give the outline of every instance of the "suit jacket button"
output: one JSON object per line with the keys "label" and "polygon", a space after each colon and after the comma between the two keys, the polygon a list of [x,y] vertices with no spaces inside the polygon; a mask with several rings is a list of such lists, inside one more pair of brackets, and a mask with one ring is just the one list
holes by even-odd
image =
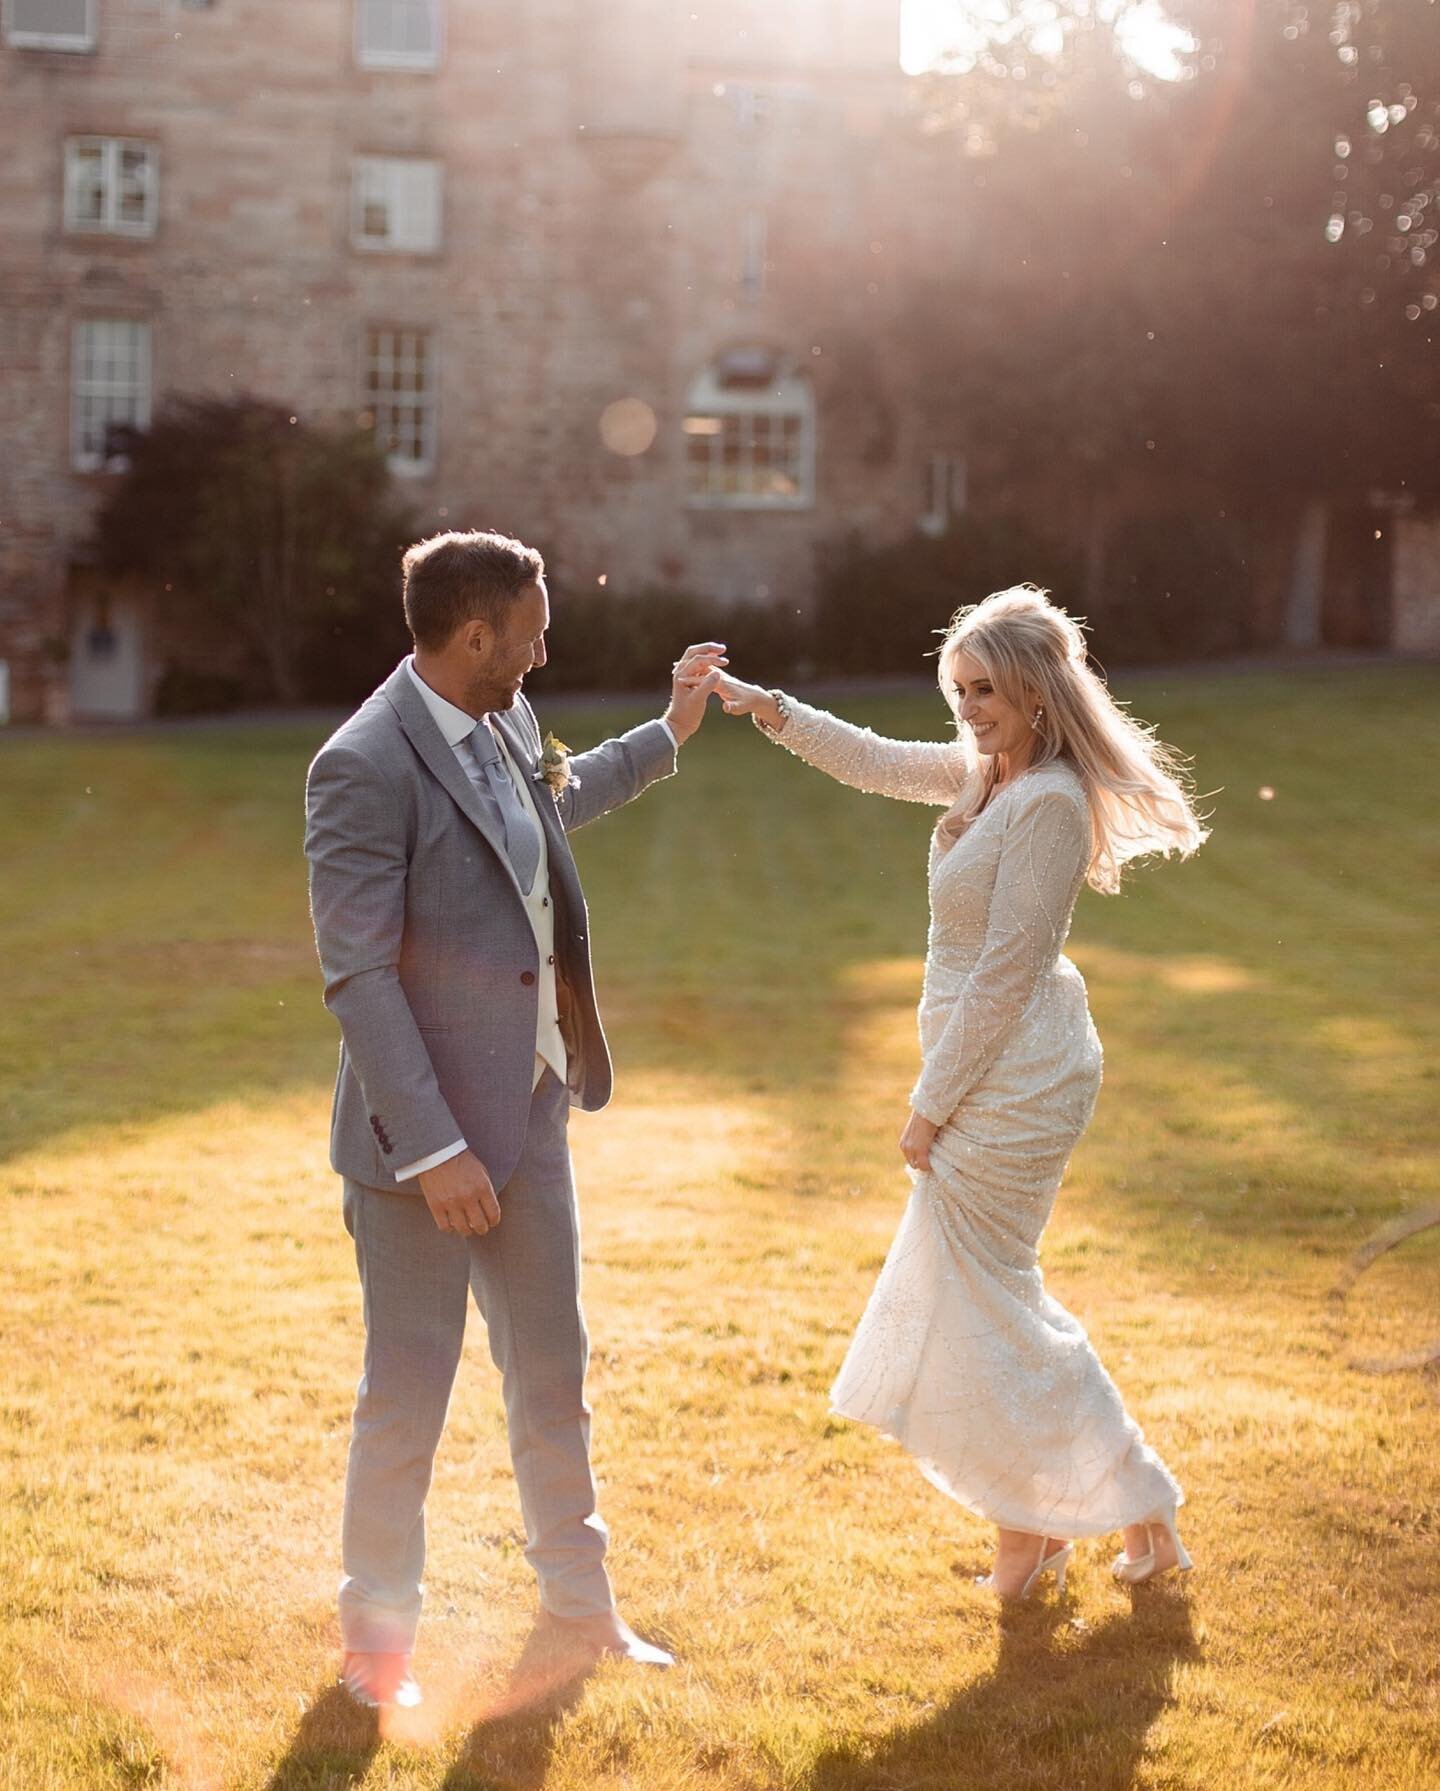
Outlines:
{"label": "suit jacket button", "polygon": [[547,960],[547,964],[552,965],[555,963],[555,957],[553,953],[548,955]]}
{"label": "suit jacket button", "polygon": [[523,985],[528,987],[534,984],[536,980],[535,974],[527,970],[521,973],[520,980]]}

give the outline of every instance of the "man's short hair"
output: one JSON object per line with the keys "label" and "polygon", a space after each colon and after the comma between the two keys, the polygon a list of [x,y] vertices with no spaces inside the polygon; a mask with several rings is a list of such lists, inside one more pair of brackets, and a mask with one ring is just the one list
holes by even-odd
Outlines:
{"label": "man's short hair", "polygon": [[541,553],[499,533],[483,531],[450,531],[412,545],[403,556],[403,603],[406,620],[417,647],[435,652],[445,646],[460,626],[480,617],[499,628],[512,604],[544,575],[544,562]]}

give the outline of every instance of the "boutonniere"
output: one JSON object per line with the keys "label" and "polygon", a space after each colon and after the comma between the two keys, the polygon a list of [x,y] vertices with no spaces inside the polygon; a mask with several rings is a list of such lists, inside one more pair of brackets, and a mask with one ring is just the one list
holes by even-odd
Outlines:
{"label": "boutonniere", "polygon": [[574,776],[571,764],[571,749],[550,731],[545,737],[540,758],[539,768],[535,774],[536,780],[544,783],[555,797],[567,788],[579,788],[580,780]]}

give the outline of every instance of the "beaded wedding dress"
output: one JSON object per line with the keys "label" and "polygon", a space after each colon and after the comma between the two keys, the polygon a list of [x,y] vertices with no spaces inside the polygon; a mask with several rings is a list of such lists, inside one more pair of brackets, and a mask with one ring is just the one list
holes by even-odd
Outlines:
{"label": "beaded wedding dress", "polygon": [[[937,1486],[973,1512],[1006,1528],[1069,1539],[1112,1532],[1184,1500],[1179,1486],[1141,1434],[1077,1319],[1045,1291],[1036,1251],[1070,1155],[1090,1119],[1101,1081],[1101,1053],[1079,972],[1061,953],[1090,854],[1091,829],[1084,790],[1073,768],[1057,761],[1017,775],[955,839],[943,824],[932,839],[929,867],[930,925],[919,1021],[923,1066],[910,1106],[940,1127],[927,1173],[916,1173],[904,1218],[831,1393],[832,1409],[895,1437]],[[893,742],[787,697],[789,718],[777,741],[813,766],[858,789],[950,808],[971,776],[959,743]]]}

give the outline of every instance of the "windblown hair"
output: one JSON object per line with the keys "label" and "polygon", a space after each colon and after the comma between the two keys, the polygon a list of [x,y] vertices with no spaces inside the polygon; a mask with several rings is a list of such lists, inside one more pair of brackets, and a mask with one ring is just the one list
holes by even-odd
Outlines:
{"label": "windblown hair", "polygon": [[403,554],[403,601],[406,620],[418,648],[436,650],[444,647],[458,627],[482,617],[498,628],[511,604],[544,574],[544,561],[539,552],[510,537],[487,531],[449,531],[414,544]]}
{"label": "windblown hair", "polygon": [[[1148,727],[1122,711],[1088,662],[1082,627],[1035,585],[1019,585],[956,612],[939,650],[939,682],[959,722],[959,705],[953,668],[957,653],[965,652],[981,665],[998,695],[1027,714],[1037,699],[1042,708],[1031,768],[1063,758],[1078,774],[1089,800],[1093,845],[1086,881],[1101,893],[1116,893],[1128,862],[1152,854],[1191,856],[1208,836],[1196,812],[1184,761]],[[996,757],[979,759],[978,774],[954,819],[964,825],[989,802],[1000,770]]]}

